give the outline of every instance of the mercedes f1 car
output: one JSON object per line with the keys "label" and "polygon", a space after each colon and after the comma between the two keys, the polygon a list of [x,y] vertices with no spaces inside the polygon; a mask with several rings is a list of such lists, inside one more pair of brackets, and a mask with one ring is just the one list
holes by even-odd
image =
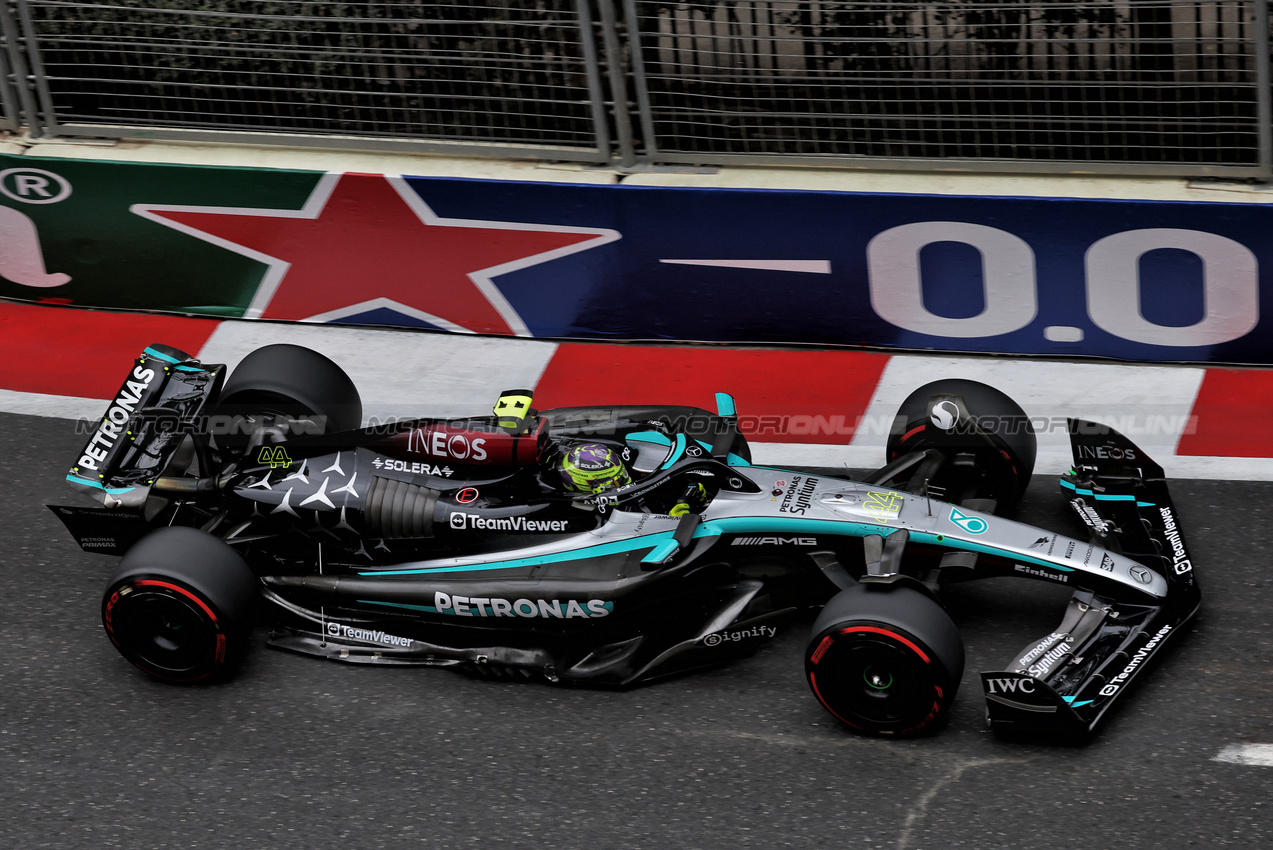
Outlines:
{"label": "mercedes f1 car", "polygon": [[[1030,479],[1037,446],[1028,418],[1010,397],[967,379],[938,381],[917,389],[901,406],[887,444],[887,464],[861,481],[752,465],[730,395],[718,394],[716,413],[689,407],[627,406],[533,410],[530,391],[510,391],[487,417],[403,421],[364,427],[358,391],[337,364],[308,349],[282,344],[254,351],[230,374],[172,348],[154,344],[142,352],[66,477],[72,488],[97,500],[94,507],[51,506],[85,551],[123,555],[103,597],[105,632],[124,657],[153,677],[192,683],[228,675],[247,649],[257,619],[268,620],[272,647],[357,664],[446,666],[497,679],[626,686],[744,656],[802,614],[813,621],[804,661],[806,682],[825,709],[854,731],[907,737],[937,729],[956,695],[964,669],[963,643],[941,600],[944,585],[986,577],[1011,576],[1068,586],[1073,592],[1055,629],[1007,658],[1004,669],[980,674],[990,725],[1002,729],[1085,734],[1093,729],[1194,614],[1201,601],[1190,555],[1160,467],[1121,434],[1091,421],[1068,421],[1075,466],[1060,479],[1088,536],[1071,537],[1005,519]],[[560,459],[579,443],[621,458],[623,476],[583,490],[564,486]]]}

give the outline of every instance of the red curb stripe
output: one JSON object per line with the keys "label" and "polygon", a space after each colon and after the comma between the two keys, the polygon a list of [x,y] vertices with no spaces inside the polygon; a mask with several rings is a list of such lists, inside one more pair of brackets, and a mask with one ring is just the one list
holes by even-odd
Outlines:
{"label": "red curb stripe", "polygon": [[533,401],[539,410],[555,407],[630,404],[689,405],[715,411],[714,392],[730,392],[736,396],[740,429],[749,439],[762,442],[848,444],[873,395],[890,355],[851,351],[747,350],[661,346],[634,346],[561,343],[541,377]]}
{"label": "red curb stripe", "polygon": [[0,302],[0,389],[22,392],[104,399],[112,398],[119,388],[127,365],[149,344],[162,343],[196,355],[219,324],[219,320],[145,314],[102,312],[80,309]]}
{"label": "red curb stripe", "polygon": [[1177,451],[1177,456],[1250,457],[1254,458],[1273,457],[1273,430],[1263,426],[1273,412],[1273,371],[1248,370],[1207,369],[1191,412],[1196,418],[1194,431],[1182,435]]}

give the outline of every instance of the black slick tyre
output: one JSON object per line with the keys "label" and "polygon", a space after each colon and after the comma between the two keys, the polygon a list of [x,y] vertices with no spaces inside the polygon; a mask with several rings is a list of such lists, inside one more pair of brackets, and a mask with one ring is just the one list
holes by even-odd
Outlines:
{"label": "black slick tyre", "polygon": [[217,434],[217,443],[220,448],[240,449],[246,445],[253,427],[264,417],[289,422],[288,433],[328,434],[360,428],[362,421],[362,404],[357,388],[341,367],[325,356],[305,347],[288,344],[274,344],[254,350],[235,367],[222,389],[215,413],[234,425],[229,433]]}
{"label": "black slick tyre", "polygon": [[859,584],[834,596],[815,621],[805,656],[805,676],[816,698],[831,715],[850,728],[864,734],[906,737],[935,732],[956,696],[964,666],[964,645],[951,619],[937,603],[919,591],[907,588],[871,589]]}
{"label": "black slick tyre", "polygon": [[123,557],[103,596],[102,617],[107,635],[124,658],[155,678],[176,683],[191,683],[218,680],[232,672],[247,651],[259,601],[259,582],[241,557],[225,543],[199,530],[170,526],[152,532],[136,543]]}
{"label": "black slick tyre", "polygon": [[[961,454],[974,458],[984,476],[975,494],[962,494],[994,499],[1007,508],[1019,501],[1030,481],[1037,454],[1037,441],[1028,416],[1012,398],[994,387],[967,379],[943,379],[918,387],[900,405],[887,442],[886,458],[889,463],[909,452],[936,449],[952,459]],[[934,480],[933,485],[948,486],[952,481]],[[948,491],[947,498],[957,498],[960,494]]]}

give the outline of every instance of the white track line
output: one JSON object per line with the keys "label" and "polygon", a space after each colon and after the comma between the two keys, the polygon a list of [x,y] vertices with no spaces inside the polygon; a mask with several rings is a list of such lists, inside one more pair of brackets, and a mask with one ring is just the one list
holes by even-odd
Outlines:
{"label": "white track line", "polygon": [[100,399],[20,392],[0,389],[0,412],[70,419],[98,419],[105,413],[109,403],[107,399]]}
{"label": "white track line", "polygon": [[1244,765],[1273,767],[1273,744],[1238,744],[1224,747],[1212,760],[1222,762]]}

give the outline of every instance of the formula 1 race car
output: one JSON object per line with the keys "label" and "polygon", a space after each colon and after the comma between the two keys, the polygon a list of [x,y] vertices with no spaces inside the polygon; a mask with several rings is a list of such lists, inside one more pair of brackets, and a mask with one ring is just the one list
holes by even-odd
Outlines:
{"label": "formula 1 race car", "polygon": [[530,390],[506,391],[490,417],[401,421],[364,427],[358,391],[338,365],[310,349],[278,344],[253,351],[230,375],[172,348],[154,344],[143,351],[67,476],[71,488],[95,498],[101,507],[51,506],[85,551],[124,555],[103,596],[102,615],[107,634],[124,657],[154,677],[192,683],[228,675],[247,650],[255,621],[265,613],[273,647],[346,662],[450,667],[493,678],[625,686],[751,654],[783,624],[803,616],[814,619],[804,667],[812,692],[831,715],[860,733],[905,736],[934,731],[955,698],[964,668],[963,643],[939,598],[944,584],[1009,575],[1067,585],[1074,591],[1057,628],[1012,656],[1003,670],[981,673],[990,725],[1003,730],[1089,733],[1197,609],[1201,595],[1161,469],[1121,434],[1093,422],[1069,420],[1075,467],[1060,480],[1091,536],[1079,540],[1003,518],[1030,480],[1037,447],[1029,419],[1011,399],[987,385],[952,378],[922,386],[902,403],[887,445],[887,465],[860,481],[752,465],[730,396],[718,393],[716,413],[689,407],[627,406],[533,410]]}

